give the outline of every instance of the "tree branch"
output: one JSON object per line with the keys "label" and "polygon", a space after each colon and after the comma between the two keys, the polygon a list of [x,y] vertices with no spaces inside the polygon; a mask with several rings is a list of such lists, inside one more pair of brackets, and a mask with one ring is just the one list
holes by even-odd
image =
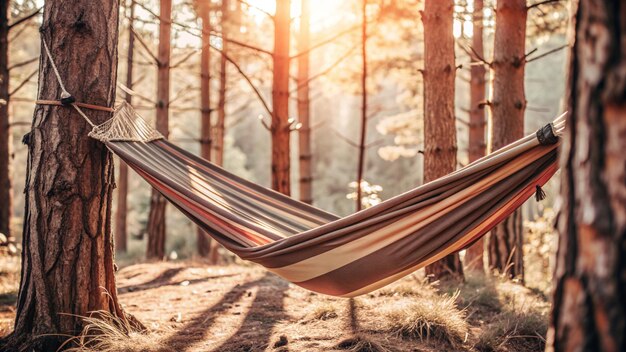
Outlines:
{"label": "tree branch", "polygon": [[267,113],[271,116],[274,114],[263,97],[260,92],[253,83],[249,77],[233,59],[221,50],[213,45],[209,43],[210,47],[222,55],[226,60],[232,64],[246,81],[253,90],[255,94],[259,99]]}
{"label": "tree branch", "polygon": [[32,73],[28,75],[26,79],[25,79],[14,89],[9,93],[9,96],[13,96],[15,94],[30,81],[30,79],[34,77],[38,72],[40,70],[36,69],[32,72]]}
{"label": "tree branch", "polygon": [[133,26],[129,26],[131,32],[139,42],[140,44],[148,54],[158,67],[161,64],[160,61],[155,54],[154,54],[143,40],[140,35],[136,32]]}
{"label": "tree branch", "polygon": [[554,3],[562,1],[560,0],[544,0],[527,6],[527,11],[537,7],[551,3]]}
{"label": "tree branch", "polygon": [[379,139],[366,144],[364,147],[366,148],[370,148],[384,143],[385,139],[383,138],[381,138]]}
{"label": "tree branch", "polygon": [[37,61],[39,60],[39,57],[35,57],[30,59],[13,65],[8,67],[9,72],[10,71],[16,68],[22,67]]}
{"label": "tree branch", "polygon": [[359,29],[361,28],[361,25],[358,25],[344,30],[329,38],[309,47],[308,49],[302,52],[300,52],[290,57],[290,59],[294,59],[306,54],[307,54],[314,50],[318,48],[334,41],[342,36]]}
{"label": "tree branch", "polygon": [[13,23],[8,26],[8,30],[10,31],[13,28],[29,20],[37,15],[41,12],[42,8],[43,7],[40,7],[33,12],[17,20]]}
{"label": "tree branch", "polygon": [[174,69],[179,67],[193,56],[193,55],[202,50],[204,50],[207,45],[206,45],[199,49],[195,49],[190,52],[177,62],[171,65],[170,68],[170,69]]}
{"label": "tree branch", "polygon": [[[157,19],[157,20],[172,24],[182,28],[188,33],[197,37],[201,37],[202,32],[203,33],[202,29],[193,27],[188,25],[184,24],[171,20],[161,19],[161,17],[153,11],[143,4],[133,0],[133,2],[149,13],[151,15]],[[226,41],[235,45],[239,46],[260,52],[270,55],[274,55],[271,51],[248,44],[232,39],[224,39],[220,33],[214,31],[210,31],[209,34],[213,36],[221,38]],[[191,31],[198,31],[201,33],[196,33]]]}
{"label": "tree branch", "polygon": [[349,138],[345,136],[334,128],[332,128],[332,130],[334,133],[348,144],[353,147],[358,148],[361,146]]}
{"label": "tree branch", "polygon": [[304,82],[301,83],[295,88],[290,91],[290,95],[298,91],[297,90],[307,85],[314,80],[318,78],[327,74],[335,68],[344,60],[350,56],[354,50],[360,46],[357,44],[350,49],[324,70],[310,77]]}
{"label": "tree branch", "polygon": [[469,56],[472,61],[474,61],[472,64],[476,62],[484,64],[488,66],[492,66],[492,63],[486,60],[479,54],[476,51],[471,45],[464,45],[458,41],[457,40],[457,45]]}
{"label": "tree branch", "polygon": [[240,3],[245,5],[249,7],[257,10],[263,13],[273,20],[274,16],[274,15],[264,10],[257,6],[253,5],[248,2],[244,0],[236,0]]}
{"label": "tree branch", "polygon": [[134,97],[136,97],[155,106],[156,106],[156,102],[140,94],[121,83],[117,81],[117,86],[123,91],[128,94]]}
{"label": "tree branch", "polygon": [[10,127],[23,126],[31,126],[32,124],[32,122],[26,121],[14,121],[9,124]]}
{"label": "tree branch", "polygon": [[522,59],[523,60],[525,61],[527,58],[538,50],[538,48],[535,48],[533,49],[527,53],[526,53]]}
{"label": "tree branch", "polygon": [[569,47],[569,45],[567,44],[561,46],[548,51],[544,53],[539,55],[532,58],[527,59],[526,62],[527,63],[540,59],[557,52],[565,48]]}

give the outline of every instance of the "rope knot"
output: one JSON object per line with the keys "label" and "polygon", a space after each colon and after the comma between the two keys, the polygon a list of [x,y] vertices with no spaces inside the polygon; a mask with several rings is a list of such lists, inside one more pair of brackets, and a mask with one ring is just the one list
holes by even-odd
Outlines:
{"label": "rope knot", "polygon": [[64,91],[61,95],[60,103],[65,106],[68,106],[76,102],[76,98],[66,91]]}
{"label": "rope knot", "polygon": [[555,134],[554,130],[554,126],[550,123],[544,126],[537,131],[536,136],[541,145],[550,145],[555,144],[557,143],[559,139],[557,135]]}

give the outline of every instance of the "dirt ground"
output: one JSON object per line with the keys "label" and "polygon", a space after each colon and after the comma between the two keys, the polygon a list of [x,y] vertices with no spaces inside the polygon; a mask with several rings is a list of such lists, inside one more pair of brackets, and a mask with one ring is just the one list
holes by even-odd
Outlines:
{"label": "dirt ground", "polygon": [[[119,270],[117,282],[121,302],[126,310],[138,318],[150,331],[150,343],[143,348],[134,345],[132,350],[161,351],[384,351],[479,351],[489,350],[512,351],[537,351],[542,345],[540,336],[530,336],[512,344],[516,337],[527,333],[518,331],[518,324],[503,340],[483,341],[486,328],[496,330],[502,327],[489,325],[513,297],[524,297],[514,304],[536,308],[535,296],[530,302],[525,297],[534,296],[519,285],[508,284],[508,296],[476,289],[467,282],[462,293],[451,287],[434,288],[417,275],[410,276],[395,285],[352,300],[329,297],[312,293],[288,283],[258,267],[234,265],[226,266],[210,266],[197,262],[162,262],[133,265]],[[396,319],[404,319],[398,312],[413,310],[415,302],[424,302],[428,315],[429,305],[446,298],[455,300],[452,308],[434,308],[441,317],[435,315],[425,320],[426,324],[417,328],[425,334],[404,334],[390,328]],[[3,269],[0,276],[0,336],[9,332],[12,326],[19,273]],[[448,316],[456,314],[468,322],[465,335],[459,344],[444,344],[438,330],[447,335]],[[547,304],[539,303],[543,315],[547,310]]]}

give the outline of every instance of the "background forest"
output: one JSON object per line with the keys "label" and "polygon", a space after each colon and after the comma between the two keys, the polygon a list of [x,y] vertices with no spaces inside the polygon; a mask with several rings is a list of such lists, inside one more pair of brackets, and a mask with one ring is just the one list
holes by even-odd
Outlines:
{"label": "background forest", "polygon": [[[372,1],[367,8],[370,27],[368,34],[368,111],[364,179],[371,185],[373,202],[390,198],[422,183],[423,114],[422,95],[423,42],[422,23],[418,12],[423,2]],[[315,206],[342,216],[355,212],[355,201],[348,196],[354,192],[357,175],[361,113],[360,1],[327,1],[311,5],[310,34],[310,115],[312,159],[312,199]],[[566,44],[567,2],[561,1],[530,8],[529,13],[526,46],[530,59],[526,67],[525,80],[527,105],[524,120],[525,133],[531,133],[557,116],[561,109],[565,82],[565,49],[531,60]],[[200,152],[200,56],[202,23],[194,2],[176,2],[173,13],[171,60],[170,140],[190,151]],[[270,117],[238,69],[226,61],[225,124],[223,165],[226,169],[254,182],[270,187],[270,134],[260,119],[269,121]],[[210,15],[211,29],[218,33],[210,38],[213,45],[221,49],[220,31],[228,31],[229,38],[251,45],[254,49],[233,44],[228,46],[228,56],[235,61],[266,101],[271,101],[272,56],[260,50],[271,51],[273,44],[273,23],[267,12],[274,13],[274,1],[240,1],[230,0],[226,26],[221,23],[221,3],[212,1]],[[24,206],[22,195],[27,149],[21,142],[23,134],[28,131],[37,89],[36,75],[39,46],[27,38],[36,38],[40,19],[36,16],[11,32],[10,58],[12,63],[23,64],[11,69],[11,105],[14,195],[14,232],[19,239]],[[156,53],[158,44],[158,2],[144,1],[134,5],[134,29],[143,43],[134,42],[133,105],[149,122],[155,119],[156,66],[151,53]],[[472,2],[458,1],[455,10],[454,32],[457,69],[455,108],[459,167],[468,163],[472,18]],[[121,257],[141,260],[144,256],[151,188],[131,171],[129,180],[128,229],[129,253]],[[167,253],[182,258],[194,255],[196,239],[194,225],[174,208],[168,207]],[[211,53],[211,92],[212,124],[216,125],[220,90],[220,53]],[[121,17],[120,37],[119,82],[125,77],[130,13],[128,4]],[[486,1],[484,15],[484,58],[493,56],[494,4]],[[554,187],[547,186],[548,199],[539,205],[531,199],[525,207],[525,220],[532,220],[546,208],[552,208]],[[298,198],[298,130],[292,132],[292,196]],[[34,12],[42,4],[28,1],[12,1],[11,16],[16,19]],[[291,64],[290,115],[297,122],[297,64]],[[300,2],[292,3],[292,54],[297,52]],[[126,91],[118,89],[119,101],[123,100]]]}

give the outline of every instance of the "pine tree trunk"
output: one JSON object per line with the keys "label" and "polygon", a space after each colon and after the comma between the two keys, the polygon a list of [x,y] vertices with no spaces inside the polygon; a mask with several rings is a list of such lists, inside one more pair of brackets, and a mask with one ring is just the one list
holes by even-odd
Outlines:
{"label": "pine tree trunk", "polygon": [[[127,215],[128,209],[127,205],[128,187],[128,166],[121,158],[119,161],[119,171],[117,183],[117,187],[118,195],[117,199],[116,220],[115,247],[117,252],[124,253],[127,251]],[[127,60],[126,85],[129,89],[133,89],[133,70],[134,48],[134,42],[135,38],[132,31],[133,25],[135,4],[132,0],[128,2],[129,14],[129,18]],[[132,104],[132,95],[126,92],[125,99],[128,104]]]}
{"label": "pine tree trunk", "polygon": [[[486,151],[485,136],[485,128],[486,124],[484,106],[486,95],[486,83],[485,79],[486,69],[479,61],[472,59],[474,64],[471,68],[470,91],[469,135],[469,161],[472,162],[484,156]],[[480,57],[484,57],[483,38],[483,0],[474,0],[473,8],[473,25],[472,48]],[[484,240],[482,237],[466,250],[465,259],[466,268],[470,270],[480,271],[484,271]]]}
{"label": "pine tree trunk", "polygon": [[290,0],[276,0],[276,13],[274,17],[274,42],[273,65],[273,85],[272,92],[273,110],[271,127],[272,145],[272,159],[271,168],[273,189],[286,195],[290,195],[290,145],[289,102],[289,74],[290,60],[289,56],[290,36]]}
{"label": "pine tree trunk", "polygon": [[[524,89],[525,48],[527,8],[525,0],[497,1],[496,16],[496,24],[494,42],[494,56],[492,65],[493,77],[492,88],[489,142],[489,152],[495,151],[524,136],[524,115],[526,104]],[[489,236],[488,247],[490,268],[497,270],[512,278],[524,279],[523,254],[522,248],[523,240],[523,231],[521,209],[518,209],[509,217],[503,221],[492,230]]]}
{"label": "pine tree trunk", "polygon": [[366,10],[367,4],[367,0],[362,0],[362,5],[361,44],[362,71],[361,78],[361,119],[360,138],[358,148],[357,182],[356,189],[356,212],[360,211],[362,208],[362,186],[364,174],[364,169],[366,149],[365,145],[367,130],[367,15]]}
{"label": "pine tree trunk", "polygon": [[[423,72],[424,84],[424,182],[430,181],[454,171],[456,167],[456,156],[457,150],[454,105],[455,63],[453,28],[453,20],[454,0],[426,0],[422,18],[424,26],[424,68]],[[463,279],[463,272],[458,253],[454,253],[426,267],[426,273],[432,281],[446,278]]]}
{"label": "pine tree trunk", "polygon": [[299,188],[300,200],[311,205],[313,201],[312,194],[312,162],[311,139],[310,114],[309,73],[309,54],[308,52],[310,44],[310,0],[301,0],[301,13],[298,43],[298,51],[305,54],[298,56],[297,96],[298,102],[298,119],[301,124],[298,137],[299,141]]}
{"label": "pine tree trunk", "polygon": [[0,0],[0,205],[0,232],[9,237],[11,236],[10,225],[12,214],[13,201],[12,190],[12,183],[10,169],[12,140],[10,131],[9,104],[9,83],[8,56],[9,48],[8,35],[9,29],[8,24],[9,4],[9,0]]}
{"label": "pine tree trunk", "polygon": [[[160,0],[160,14],[158,58],[159,62],[157,84],[156,129],[167,138],[169,134],[169,118],[168,114],[169,104],[170,74],[171,18],[172,5],[171,0]],[[166,200],[159,192],[153,189],[151,198],[150,209],[147,228],[148,235],[147,258],[160,260],[164,258],[165,254],[166,220]]]}
{"label": "pine tree trunk", "polygon": [[626,75],[626,58],[623,44],[626,40],[626,9],[623,2],[582,0],[578,4],[578,10],[575,21],[575,43],[571,53],[570,66],[568,107],[569,115],[561,153],[561,204],[558,222],[559,241],[555,276],[556,286],[548,340],[548,351],[598,351],[611,352],[626,351],[626,247],[626,116]]}
{"label": "pine tree trunk", "polygon": [[[200,156],[207,160],[211,160],[211,119],[210,84],[210,34],[211,30],[210,21],[210,10],[208,1],[203,3],[198,7],[202,21],[202,41],[201,60],[200,64],[201,68],[200,78],[201,114],[200,143]],[[206,258],[210,256],[212,243],[211,239],[205,231],[198,227],[197,230],[197,249],[200,256]]]}
{"label": "pine tree trunk", "polygon": [[[223,167],[225,129],[226,111],[227,73],[227,63],[226,56],[220,54],[220,71],[219,94],[217,113],[217,120],[215,126],[215,140],[213,144],[214,163]],[[222,52],[228,56],[228,52],[229,16],[229,5],[228,0],[222,0],[221,7],[221,24],[222,46]]]}
{"label": "pine tree trunk", "polygon": [[[114,176],[112,157],[104,145],[87,137],[91,127],[72,108],[44,105],[39,105],[35,108],[32,130],[25,138],[29,151],[27,170],[21,282],[18,296],[15,329],[9,340],[8,350],[24,348],[30,351],[55,351],[67,336],[78,334],[83,324],[80,316],[87,316],[93,311],[103,310],[125,318],[117,299],[114,271],[114,255],[111,231],[111,211]],[[118,25],[118,2],[113,0],[92,1],[86,0],[60,1],[45,2],[43,24],[41,28],[42,37],[48,44],[67,89],[81,102],[112,107],[115,101]],[[62,94],[49,60],[42,54],[39,75],[39,99],[58,99]],[[89,110],[88,115],[97,124],[111,118],[111,113]]]}

